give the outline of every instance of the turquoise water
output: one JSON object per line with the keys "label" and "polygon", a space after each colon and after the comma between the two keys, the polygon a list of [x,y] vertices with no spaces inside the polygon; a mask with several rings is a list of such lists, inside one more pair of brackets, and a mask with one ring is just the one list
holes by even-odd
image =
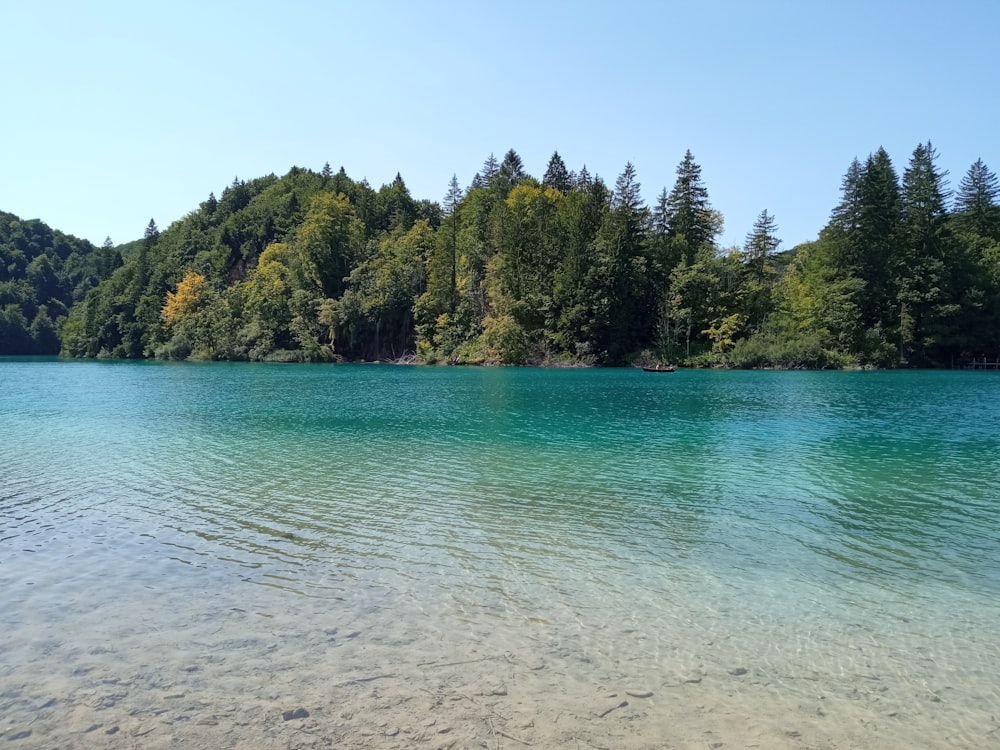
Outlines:
{"label": "turquoise water", "polygon": [[[83,362],[0,360],[0,631],[0,729],[23,746],[113,746],[125,735],[151,746],[289,746],[290,738],[372,748],[452,741],[458,746],[499,747],[505,733],[537,746],[694,747],[719,746],[972,747],[1000,741],[1000,379],[991,373],[678,372],[668,375],[629,370],[563,370]],[[308,730],[274,714],[292,704],[309,706]],[[426,724],[451,705],[449,730],[438,737]],[[628,687],[645,696],[600,717]],[[454,704],[417,703],[450,690],[461,696]],[[474,690],[503,676],[504,690]]]}

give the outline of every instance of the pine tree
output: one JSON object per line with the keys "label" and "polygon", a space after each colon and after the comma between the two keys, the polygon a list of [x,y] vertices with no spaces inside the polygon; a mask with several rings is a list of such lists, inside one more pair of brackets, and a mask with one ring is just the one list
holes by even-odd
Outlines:
{"label": "pine tree", "polygon": [[775,219],[765,208],[758,216],[751,231],[747,235],[743,249],[743,260],[751,277],[756,280],[762,281],[764,277],[764,268],[768,258],[776,251],[782,241],[776,237],[777,227]]}
{"label": "pine tree", "polygon": [[485,161],[482,168],[479,173],[485,185],[488,185],[498,173],[500,167],[493,153],[490,153],[489,157]]}
{"label": "pine tree", "polygon": [[651,309],[645,259],[645,230],[648,214],[640,195],[640,187],[634,166],[629,162],[616,181],[616,187],[611,200],[611,209],[605,216],[597,235],[595,246],[597,261],[587,282],[592,304],[591,321],[588,325],[590,341],[595,350],[603,353],[609,363],[621,363],[629,352],[641,346],[648,331]]}
{"label": "pine tree", "polygon": [[550,159],[542,182],[543,186],[552,188],[564,193],[568,192],[572,186],[572,182],[564,161],[556,150]]}
{"label": "pine tree", "polygon": [[640,192],[640,185],[637,179],[635,167],[630,161],[617,179],[612,208],[623,208],[633,215],[639,214],[643,207],[643,203]]}
{"label": "pine tree", "polygon": [[841,200],[831,213],[831,220],[821,234],[821,242],[830,266],[831,282],[843,291],[834,307],[839,311],[836,323],[826,327],[838,331],[837,345],[852,351],[863,351],[863,360],[883,363],[886,353],[893,351],[889,329],[894,322],[896,310],[894,281],[900,218],[899,182],[890,158],[882,147],[861,163],[856,157],[851,163],[843,179]]}
{"label": "pine tree", "polygon": [[449,182],[448,189],[444,201],[444,210],[445,216],[451,216],[455,214],[462,199],[463,193],[457,180],[457,175],[453,173],[453,176]]}
{"label": "pine tree", "polygon": [[833,209],[828,227],[844,238],[852,237],[854,233],[860,230],[861,222],[861,182],[863,174],[863,169],[859,160],[855,157],[852,161],[842,181],[841,190],[841,202]]}
{"label": "pine tree", "polygon": [[451,306],[453,307],[457,278],[457,272],[458,236],[460,225],[459,207],[463,196],[457,180],[457,175],[453,174],[445,198],[445,213],[450,225],[446,231],[447,241],[447,257],[450,267],[450,284],[449,297]]}
{"label": "pine tree", "polygon": [[960,183],[955,203],[958,228],[1000,241],[1000,208],[997,203],[1000,198],[1000,183],[996,174],[990,171],[980,157],[970,168]]}
{"label": "pine tree", "polygon": [[689,149],[677,169],[677,181],[667,200],[669,219],[668,235],[673,239],[683,237],[686,243],[685,258],[690,264],[698,250],[703,244],[714,245],[716,230],[708,197],[708,192],[701,180],[701,168],[694,160]]}
{"label": "pine tree", "polygon": [[154,219],[151,218],[144,232],[144,245],[149,248],[156,243],[159,237],[159,231]]}
{"label": "pine tree", "polygon": [[901,356],[908,359],[915,355],[919,362],[936,355],[934,350],[942,345],[949,318],[956,310],[954,259],[949,251],[950,239],[948,234],[946,204],[946,172],[940,172],[935,165],[937,154],[931,142],[916,147],[904,175],[901,202],[902,220],[897,264],[897,298],[900,314],[900,338]]}
{"label": "pine tree", "polygon": [[665,236],[669,233],[670,215],[668,194],[666,188],[663,188],[657,198],[657,202],[652,211],[651,222],[651,229],[656,234]]}
{"label": "pine tree", "polygon": [[881,146],[865,163],[859,186],[860,196],[860,227],[851,250],[856,268],[856,276],[865,282],[866,288],[861,303],[862,325],[869,328],[876,326],[883,329],[890,324],[893,292],[893,268],[896,263],[897,247],[901,214],[898,178],[888,153]]}
{"label": "pine tree", "polygon": [[759,215],[745,241],[742,254],[744,277],[740,292],[742,300],[743,313],[751,331],[760,332],[772,308],[772,288],[776,274],[771,257],[781,243],[777,236],[777,225],[773,216],[765,209]]}
{"label": "pine tree", "polygon": [[510,149],[505,155],[495,179],[493,183],[501,192],[504,196],[520,183],[525,176],[522,159],[514,149]]}

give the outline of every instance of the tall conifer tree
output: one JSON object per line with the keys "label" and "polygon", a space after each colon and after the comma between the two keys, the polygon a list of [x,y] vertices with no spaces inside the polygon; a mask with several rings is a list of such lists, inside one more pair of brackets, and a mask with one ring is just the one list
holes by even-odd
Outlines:
{"label": "tall conifer tree", "polygon": [[668,235],[672,238],[683,238],[686,244],[684,256],[691,263],[697,251],[703,244],[714,244],[715,230],[708,193],[701,179],[701,168],[695,161],[689,149],[677,169],[677,178],[674,186],[667,199],[669,215],[669,224]]}
{"label": "tall conifer tree", "polygon": [[934,354],[931,350],[942,343],[940,334],[954,310],[951,304],[955,299],[955,259],[949,251],[946,203],[946,172],[940,172],[935,165],[937,154],[931,142],[916,147],[904,175],[901,200],[902,228],[896,265],[900,322],[901,356],[908,358],[913,353],[921,360]]}
{"label": "tall conifer tree", "polygon": [[1000,183],[996,174],[990,171],[980,157],[970,168],[960,183],[955,203],[956,218],[960,228],[996,240],[1000,240]]}
{"label": "tall conifer tree", "polygon": [[571,189],[572,185],[568,171],[564,161],[556,150],[549,161],[542,183],[546,187],[550,187],[564,193],[568,192]]}

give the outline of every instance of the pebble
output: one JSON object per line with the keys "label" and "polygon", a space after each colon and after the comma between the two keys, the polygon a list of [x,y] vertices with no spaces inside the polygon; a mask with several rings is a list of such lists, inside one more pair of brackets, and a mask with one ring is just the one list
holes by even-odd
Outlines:
{"label": "pebble", "polygon": [[644,690],[625,690],[626,695],[636,698],[648,698],[653,695],[652,691]]}
{"label": "pebble", "polygon": [[744,667],[737,667],[737,668],[730,670],[729,674],[736,676],[740,676],[744,675],[748,673],[748,669]]}
{"label": "pebble", "polygon": [[287,721],[295,719],[306,718],[311,714],[305,709],[300,707],[298,708],[284,711],[282,715],[283,720]]}

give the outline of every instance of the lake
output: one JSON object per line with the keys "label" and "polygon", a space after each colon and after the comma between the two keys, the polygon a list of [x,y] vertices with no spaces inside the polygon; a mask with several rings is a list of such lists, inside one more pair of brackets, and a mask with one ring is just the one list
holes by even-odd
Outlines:
{"label": "lake", "polygon": [[0,739],[13,748],[605,747],[610,748],[946,748],[1000,745],[1000,375],[980,372],[744,372],[405,367],[401,366],[59,361],[0,359]]}

